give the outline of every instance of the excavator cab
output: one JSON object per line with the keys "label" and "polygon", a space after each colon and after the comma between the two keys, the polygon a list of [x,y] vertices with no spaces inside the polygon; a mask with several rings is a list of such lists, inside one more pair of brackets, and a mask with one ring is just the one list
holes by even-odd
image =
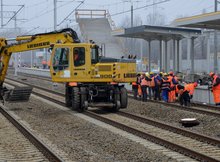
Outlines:
{"label": "excavator cab", "polygon": [[57,82],[80,82],[91,81],[91,63],[90,46],[89,44],[81,43],[79,44],[55,44],[52,51],[51,58],[51,64],[52,62],[50,69],[52,80],[52,81]]}

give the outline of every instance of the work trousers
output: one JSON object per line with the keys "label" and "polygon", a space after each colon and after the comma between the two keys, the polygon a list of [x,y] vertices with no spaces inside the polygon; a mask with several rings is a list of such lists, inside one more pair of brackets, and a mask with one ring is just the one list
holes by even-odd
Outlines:
{"label": "work trousers", "polygon": [[190,103],[190,97],[188,92],[186,90],[185,93],[184,91],[182,95],[180,95],[180,105],[189,106],[191,105],[189,105]]}
{"label": "work trousers", "polygon": [[132,85],[132,88],[134,99],[137,99],[138,91],[138,85]]}
{"label": "work trousers", "polygon": [[169,92],[169,90],[165,89],[163,90],[162,91],[162,95],[163,101],[168,102]]}
{"label": "work trousers", "polygon": [[153,88],[152,87],[148,87],[148,97],[150,100],[153,94]]}
{"label": "work trousers", "polygon": [[154,100],[158,100],[156,99],[161,100],[160,93],[160,87],[159,86],[155,86],[154,89]]}
{"label": "work trousers", "polygon": [[147,86],[146,85],[142,85],[141,87],[142,93],[142,101],[146,102],[147,100]]}

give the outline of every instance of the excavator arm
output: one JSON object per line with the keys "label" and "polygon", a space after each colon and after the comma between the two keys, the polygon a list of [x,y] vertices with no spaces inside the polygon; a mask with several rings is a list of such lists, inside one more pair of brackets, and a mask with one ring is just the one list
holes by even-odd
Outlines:
{"label": "excavator arm", "polygon": [[43,33],[32,35],[19,36],[14,39],[12,39],[0,38],[0,100],[15,101],[21,101],[28,100],[31,93],[31,89],[29,88],[15,88],[14,90],[10,90],[10,91],[5,87],[3,87],[3,85],[7,71],[10,58],[13,53],[21,52],[39,49],[44,48],[50,48],[52,44],[59,43],[63,43],[61,44],[70,43],[79,43],[80,41],[75,31],[70,28],[66,28],[59,31],[55,31],[47,33]]}

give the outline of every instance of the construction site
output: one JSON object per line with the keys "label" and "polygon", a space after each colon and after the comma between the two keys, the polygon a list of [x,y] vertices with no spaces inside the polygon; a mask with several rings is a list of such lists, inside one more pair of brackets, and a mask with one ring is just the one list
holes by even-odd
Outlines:
{"label": "construction site", "polygon": [[146,162],[150,161],[185,162],[203,161],[211,162],[220,161],[220,46],[220,1],[214,0],[207,2],[200,0],[193,1],[188,3],[176,0],[144,0],[140,1],[126,0],[117,1],[81,0],[83,1],[67,0],[60,1],[54,0],[31,1],[0,0],[0,15],[1,19],[0,42],[0,162],[31,161],[41,161],[62,162],[66,161],[95,162]]}

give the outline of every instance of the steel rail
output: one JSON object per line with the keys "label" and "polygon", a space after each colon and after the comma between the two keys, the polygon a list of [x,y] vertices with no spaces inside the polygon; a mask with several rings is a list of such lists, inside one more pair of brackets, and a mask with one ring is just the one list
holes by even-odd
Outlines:
{"label": "steel rail", "polygon": [[169,149],[180,153],[195,159],[197,160],[213,162],[218,162],[218,160],[212,157],[210,157],[208,156],[193,150],[179,145],[166,140],[159,137],[157,137],[148,133],[135,129],[110,119],[105,118],[90,111],[86,111],[84,114],[91,117],[108,124],[125,131],[142,138],[165,147]]}
{"label": "steel rail", "polygon": [[145,117],[143,117],[129,113],[121,111],[120,110],[117,114],[121,115],[122,116],[130,118],[143,123],[155,126],[159,128],[174,132],[175,133],[183,135],[190,138],[195,139],[199,141],[208,143],[213,145],[218,146],[220,147],[220,139],[214,138],[204,135],[196,133],[191,131],[185,130],[185,129],[174,126],[158,121]]}
{"label": "steel rail", "polygon": [[15,126],[29,141],[44,155],[49,161],[54,162],[62,162],[63,160],[57,155],[53,152],[41,141],[31,132],[27,129],[18,121],[11,115],[7,112],[5,106],[1,105],[0,106],[0,112]]}

